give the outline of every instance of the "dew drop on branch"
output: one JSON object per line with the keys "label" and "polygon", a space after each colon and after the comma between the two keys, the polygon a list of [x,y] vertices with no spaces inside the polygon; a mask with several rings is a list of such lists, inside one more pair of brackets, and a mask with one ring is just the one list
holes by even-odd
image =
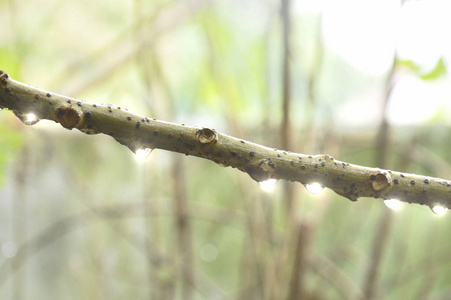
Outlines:
{"label": "dew drop on branch", "polygon": [[318,194],[322,192],[324,188],[324,187],[319,184],[320,183],[315,182],[314,183],[306,184],[305,186],[307,190],[308,191],[313,194]]}
{"label": "dew drop on branch", "polygon": [[384,204],[389,208],[393,210],[397,210],[401,209],[403,203],[400,200],[396,199],[386,199],[388,200],[384,200]]}
{"label": "dew drop on branch", "polygon": [[24,124],[29,125],[33,125],[40,121],[34,113],[27,113],[25,114],[16,114],[16,115]]}
{"label": "dew drop on branch", "polygon": [[259,183],[260,187],[265,191],[268,192],[272,192],[274,190],[277,179],[272,178],[267,180],[261,181]]}
{"label": "dew drop on branch", "polygon": [[142,148],[138,148],[135,152],[135,158],[140,161],[144,160],[145,159],[149,156],[153,149],[145,147],[140,147]]}
{"label": "dew drop on branch", "polygon": [[434,205],[436,206],[431,207],[432,212],[436,214],[437,215],[442,215],[446,213],[447,208],[443,207],[445,206],[438,205]]}

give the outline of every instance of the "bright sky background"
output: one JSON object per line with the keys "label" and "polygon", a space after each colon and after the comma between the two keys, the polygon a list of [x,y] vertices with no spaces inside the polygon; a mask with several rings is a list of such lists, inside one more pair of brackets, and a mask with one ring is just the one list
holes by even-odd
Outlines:
{"label": "bright sky background", "polygon": [[[322,11],[323,17],[323,33],[324,41],[328,49],[340,56],[355,68],[363,72],[377,76],[385,76],[391,68],[395,52],[401,60],[411,60],[426,72],[433,69],[438,60],[443,57],[448,68],[451,56],[451,0],[410,0],[401,6],[401,1],[391,0],[344,0],[336,1],[332,0],[316,1],[311,0],[298,9],[308,13]],[[401,77],[395,87],[391,97],[388,113],[389,120],[396,125],[405,125],[422,124],[430,119],[440,111],[451,115],[451,84],[447,77],[426,83],[412,75]],[[379,115],[381,111],[368,108],[381,106],[374,99],[356,100],[343,110],[353,109],[353,115],[361,116],[359,123],[372,123]]]}

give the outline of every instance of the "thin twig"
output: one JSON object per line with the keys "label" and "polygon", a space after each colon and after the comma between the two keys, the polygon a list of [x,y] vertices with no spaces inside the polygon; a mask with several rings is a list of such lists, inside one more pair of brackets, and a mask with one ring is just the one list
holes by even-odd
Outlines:
{"label": "thin twig", "polygon": [[95,104],[48,92],[27,85],[11,79],[6,72],[0,70],[0,108],[9,108],[26,124],[31,125],[37,122],[26,118],[31,112],[39,119],[53,120],[69,130],[75,128],[87,134],[103,133],[111,136],[117,141],[133,151],[143,148],[156,148],[204,158],[226,166],[231,166],[249,174],[251,178],[259,182],[271,179],[282,179],[306,184],[316,182],[331,189],[340,195],[354,201],[361,197],[367,197],[387,199],[398,199],[405,202],[422,204],[431,207],[438,205],[451,209],[451,181],[443,179],[355,165],[336,160],[328,155],[306,155],[270,148],[220,133],[213,129],[193,127],[147,118],[113,105],[103,104]]}

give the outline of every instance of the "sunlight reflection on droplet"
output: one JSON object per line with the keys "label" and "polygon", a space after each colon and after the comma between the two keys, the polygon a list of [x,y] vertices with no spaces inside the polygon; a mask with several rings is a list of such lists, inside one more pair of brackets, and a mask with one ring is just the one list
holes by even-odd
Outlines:
{"label": "sunlight reflection on droplet", "polygon": [[199,256],[200,254],[201,259],[207,262],[210,262],[216,259],[217,257],[218,251],[216,247],[214,245],[207,243],[202,246],[199,251]]}
{"label": "sunlight reflection on droplet", "polygon": [[35,114],[33,113],[30,113],[26,114],[25,123],[27,124],[31,124],[29,125],[36,123],[38,120]]}
{"label": "sunlight reflection on droplet", "polygon": [[402,202],[400,200],[396,199],[386,199],[388,200],[384,200],[384,204],[389,208],[393,210],[399,210],[402,206]]}
{"label": "sunlight reflection on droplet", "polygon": [[3,243],[1,247],[1,251],[4,257],[9,258],[16,256],[18,248],[17,244],[13,241],[7,241]]}
{"label": "sunlight reflection on droplet", "polygon": [[277,181],[278,180],[272,178],[267,180],[259,182],[260,187],[265,191],[268,192],[272,192],[274,190],[275,184]]}
{"label": "sunlight reflection on droplet", "polygon": [[439,205],[436,205],[431,208],[431,209],[434,213],[438,215],[442,215],[446,213],[444,212],[448,209],[443,206]]}
{"label": "sunlight reflection on droplet", "polygon": [[135,158],[140,161],[146,159],[150,154],[152,150],[151,148],[144,147],[137,149],[135,152]]}
{"label": "sunlight reflection on droplet", "polygon": [[308,191],[313,194],[318,194],[322,192],[324,188],[324,187],[320,185],[321,184],[314,182],[316,183],[306,184],[305,186]]}

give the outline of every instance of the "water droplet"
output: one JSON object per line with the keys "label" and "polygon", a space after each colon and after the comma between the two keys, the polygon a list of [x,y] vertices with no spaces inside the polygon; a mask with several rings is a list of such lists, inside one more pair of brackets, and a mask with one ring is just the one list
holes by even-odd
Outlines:
{"label": "water droplet", "polygon": [[384,204],[389,208],[393,210],[399,210],[402,206],[403,203],[400,200],[396,199],[386,199],[388,200],[384,200]]}
{"label": "water droplet", "polygon": [[29,125],[32,125],[38,122],[39,121],[35,114],[31,113],[27,113],[29,114],[26,114],[25,123]]}
{"label": "water droplet", "polygon": [[138,148],[135,152],[135,158],[138,160],[143,160],[147,158],[150,154],[153,149],[145,147],[140,147],[142,148]]}
{"label": "water droplet", "polygon": [[274,190],[275,184],[277,181],[277,179],[272,178],[264,181],[260,181],[259,184],[262,189],[267,192],[272,192]]}
{"label": "water droplet", "polygon": [[18,118],[25,124],[28,125],[33,125],[40,121],[34,113],[30,113],[24,114],[15,113]]}
{"label": "water droplet", "polygon": [[436,205],[431,208],[431,209],[434,213],[438,215],[442,215],[446,213],[444,212],[448,209],[443,206],[439,205]]}
{"label": "water droplet", "polygon": [[322,192],[324,188],[324,187],[320,185],[321,184],[315,182],[315,183],[306,184],[305,186],[308,191],[313,194],[318,194]]}

